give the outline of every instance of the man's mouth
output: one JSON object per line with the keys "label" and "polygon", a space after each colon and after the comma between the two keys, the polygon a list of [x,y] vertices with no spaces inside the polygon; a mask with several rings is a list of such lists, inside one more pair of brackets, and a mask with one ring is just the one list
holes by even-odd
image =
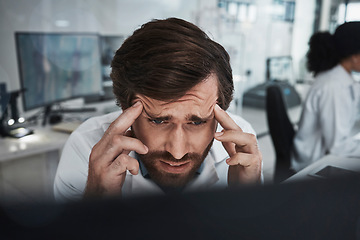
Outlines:
{"label": "man's mouth", "polygon": [[171,166],[177,167],[183,165],[187,163],[188,162],[182,163],[177,163],[163,162],[170,165]]}
{"label": "man's mouth", "polygon": [[190,162],[192,161],[180,162],[172,162],[160,160],[161,166],[162,167],[164,171],[172,173],[182,173],[187,172],[187,171],[190,166]]}

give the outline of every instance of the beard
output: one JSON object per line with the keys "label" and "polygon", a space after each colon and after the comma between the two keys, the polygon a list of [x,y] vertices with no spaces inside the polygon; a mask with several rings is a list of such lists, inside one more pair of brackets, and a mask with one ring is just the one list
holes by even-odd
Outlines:
{"label": "beard", "polygon": [[[176,189],[180,190],[184,188],[188,182],[190,182],[194,177],[197,171],[205,159],[209,152],[213,143],[214,139],[213,138],[206,148],[202,153],[188,153],[184,155],[181,159],[177,159],[172,156],[169,152],[165,151],[150,151],[144,155],[139,155],[141,160],[148,172],[151,179],[164,190],[168,190],[171,191]],[[171,173],[163,171],[158,167],[157,167],[161,160],[177,163],[181,163],[186,161],[190,161],[191,167],[187,172],[179,174],[175,173]]]}

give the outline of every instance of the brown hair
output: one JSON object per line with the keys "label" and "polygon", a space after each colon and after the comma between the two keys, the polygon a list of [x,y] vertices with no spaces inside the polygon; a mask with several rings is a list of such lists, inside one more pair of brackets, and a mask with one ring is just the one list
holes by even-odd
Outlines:
{"label": "brown hair", "polygon": [[168,101],[176,100],[184,96],[187,91],[204,80],[212,73],[216,74],[218,81],[218,103],[223,109],[227,109],[232,99],[233,89],[232,71],[229,60],[229,56],[223,47],[219,44],[213,41],[199,28],[193,24],[183,20],[175,18],[171,18],[163,20],[153,20],[143,25],[132,34],[122,45],[116,52],[111,64],[112,70],[110,75],[113,82],[113,89],[118,105],[125,109],[131,106],[136,94],[140,94],[157,100]]}

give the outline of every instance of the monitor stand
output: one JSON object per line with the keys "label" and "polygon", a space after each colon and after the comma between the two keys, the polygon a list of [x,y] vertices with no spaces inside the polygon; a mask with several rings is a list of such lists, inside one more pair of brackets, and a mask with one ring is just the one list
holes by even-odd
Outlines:
{"label": "monitor stand", "polygon": [[60,114],[54,115],[52,113],[52,109],[51,111],[52,105],[47,105],[49,106],[45,106],[44,111],[44,115],[42,125],[45,126],[48,121],[48,117],[49,119],[51,114],[52,115],[59,118],[60,119],[59,122],[61,121],[62,116]]}
{"label": "monitor stand", "polygon": [[82,108],[72,108],[66,109],[52,110],[52,105],[49,105],[45,107],[44,112],[44,116],[42,124],[44,127],[48,121],[50,124],[54,124],[58,123],[62,121],[62,113],[73,113],[88,112],[92,112],[96,111],[96,108],[94,107]]}

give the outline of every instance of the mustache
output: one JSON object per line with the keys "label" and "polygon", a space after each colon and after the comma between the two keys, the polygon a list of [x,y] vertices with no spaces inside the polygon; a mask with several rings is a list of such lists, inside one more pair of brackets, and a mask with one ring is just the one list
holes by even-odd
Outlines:
{"label": "mustache", "polygon": [[160,159],[169,161],[174,162],[183,162],[188,160],[192,160],[201,161],[202,159],[202,155],[195,153],[187,153],[180,159],[174,158],[171,153],[170,153],[166,151],[151,151],[153,152],[149,152],[146,154],[138,154],[144,159],[151,159],[155,160],[156,159]]}

